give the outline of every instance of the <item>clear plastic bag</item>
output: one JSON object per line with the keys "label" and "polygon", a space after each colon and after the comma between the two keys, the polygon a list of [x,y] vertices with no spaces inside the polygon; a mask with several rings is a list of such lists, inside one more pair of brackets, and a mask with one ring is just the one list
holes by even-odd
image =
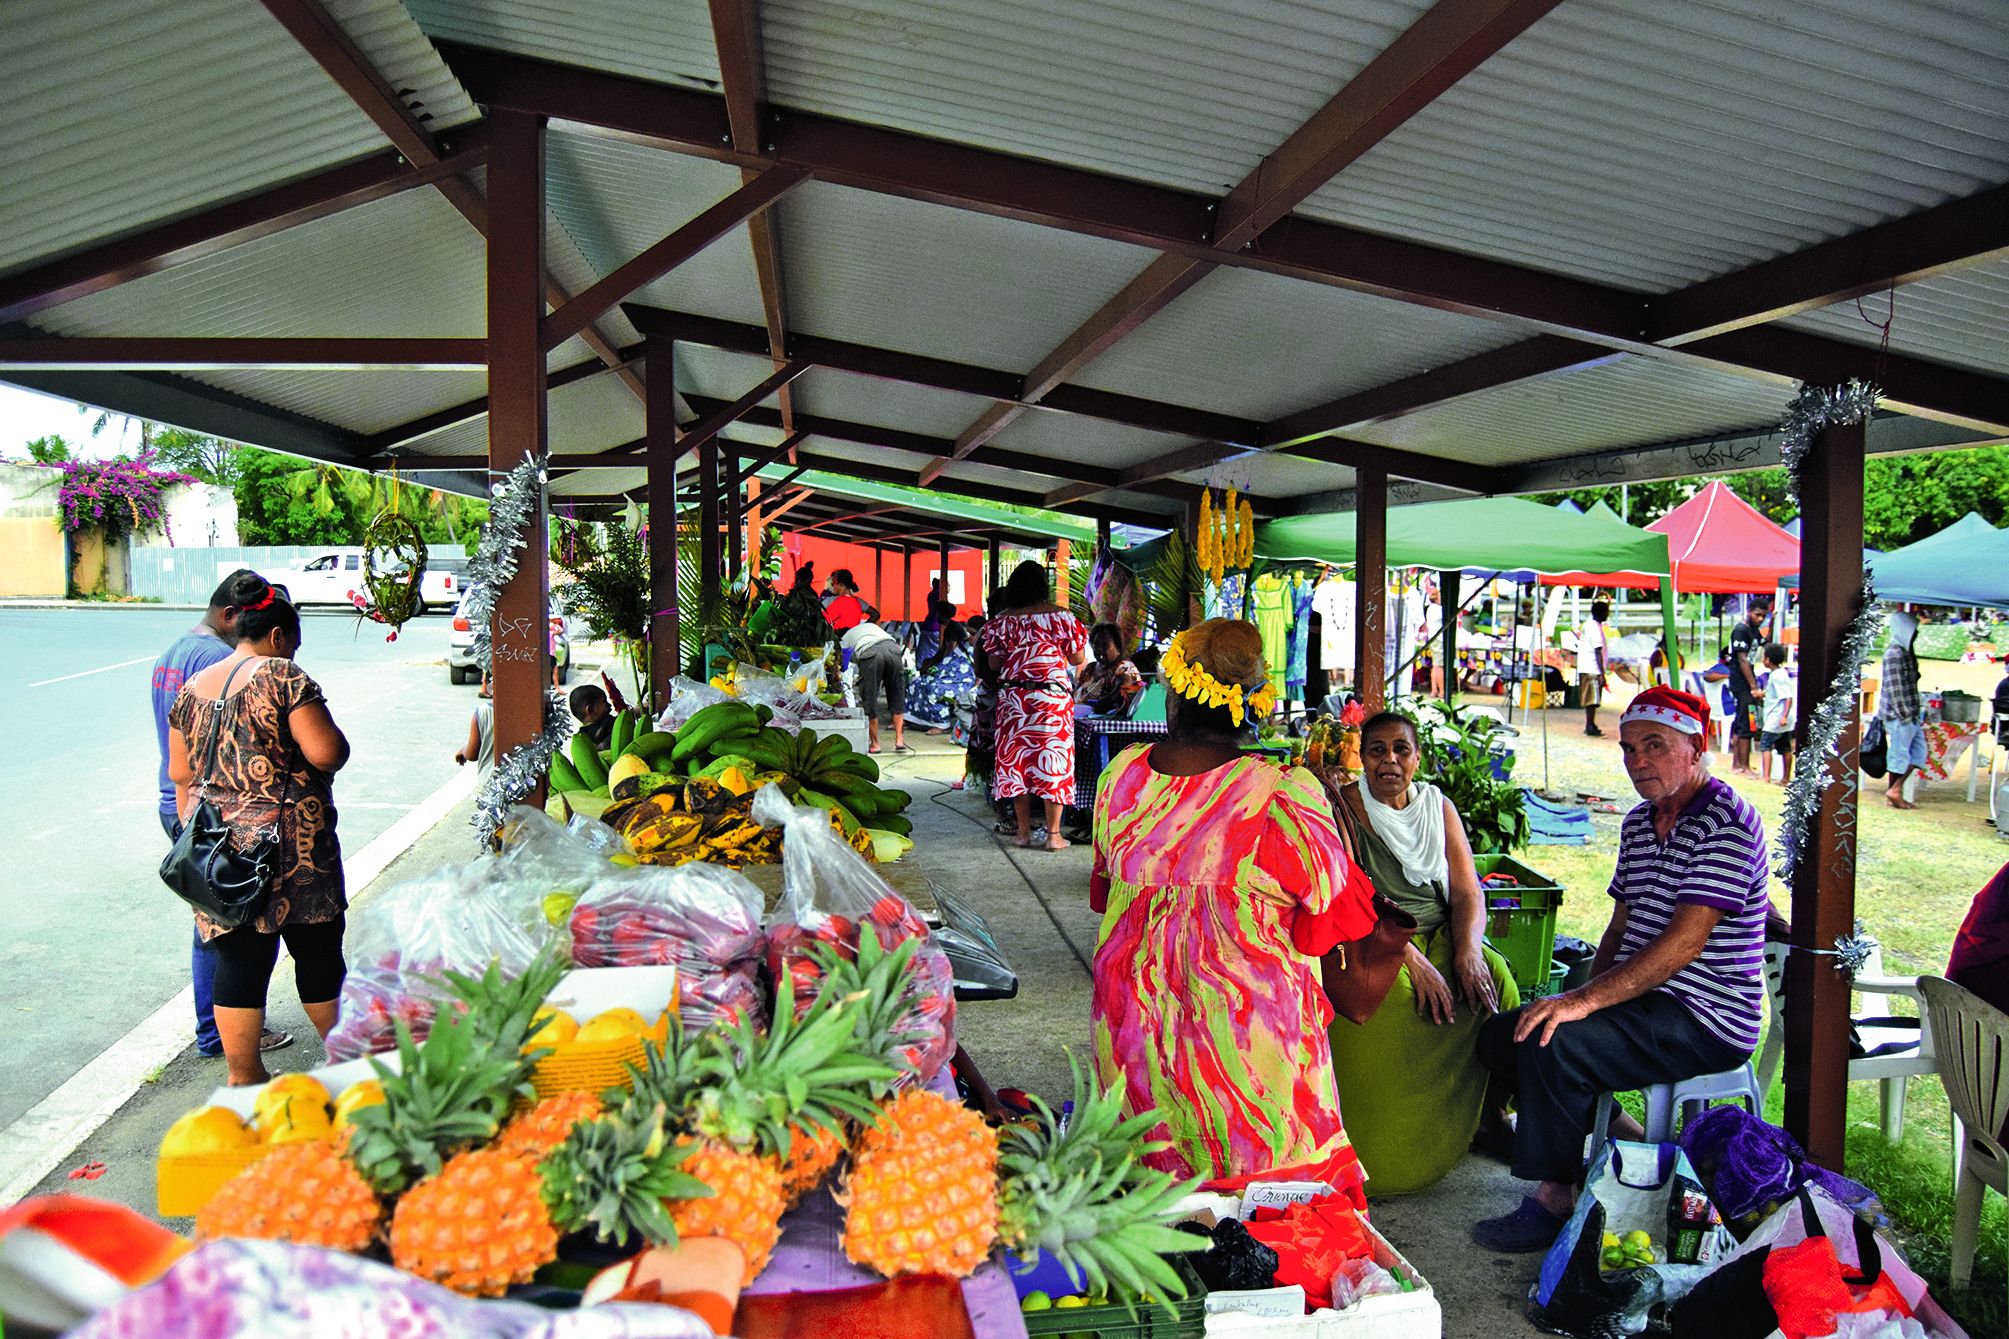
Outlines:
{"label": "clear plastic bag", "polygon": [[674,731],[699,711],[706,707],[735,699],[707,684],[679,675],[671,680],[669,686],[671,696],[668,704],[656,719],[655,728],[664,731]]}
{"label": "clear plastic bag", "polygon": [[677,966],[684,1027],[694,1031],[747,1014],[763,1014],[757,975],[766,941],[761,925],[762,895],[742,874],[716,865],[693,861],[679,866],[610,870],[587,886],[567,918],[574,964],[581,967]]}
{"label": "clear plastic bag", "polygon": [[1343,1262],[1333,1275],[1331,1286],[1332,1303],[1335,1309],[1345,1310],[1363,1298],[1378,1295],[1399,1294],[1404,1291],[1400,1281],[1369,1257],[1361,1256]]}
{"label": "clear plastic bag", "polygon": [[337,1062],[395,1048],[395,1021],[404,1020],[417,1040],[424,1037],[444,992],[437,981],[445,970],[478,973],[495,961],[511,976],[525,970],[537,953],[559,935],[542,910],[545,890],[518,877],[503,859],[485,857],[465,864],[450,865],[390,889],[350,912],[344,950],[350,965],[340,993],[338,1018],[326,1041],[329,1059]]}
{"label": "clear plastic bag", "polygon": [[870,932],[888,949],[914,937],[925,940],[910,963],[909,1009],[895,1029],[916,1039],[904,1051],[914,1073],[922,1082],[932,1079],[955,1051],[954,971],[947,954],[930,940],[928,926],[918,911],[881,879],[872,866],[833,831],[827,811],[792,806],[778,785],[757,791],[751,815],[765,826],[783,826],[783,892],[768,928],[768,965],[778,982],[785,971],[792,978],[798,1010],[806,1009],[820,987],[821,971],[809,953],[818,944],[834,945],[845,958],[855,955],[860,934]]}
{"label": "clear plastic bag", "polygon": [[508,877],[528,884],[549,883],[548,892],[578,892],[614,867],[613,858],[619,856],[632,863],[635,853],[627,839],[610,826],[581,814],[562,824],[541,809],[520,805],[510,808],[500,833],[501,857],[508,869]]}

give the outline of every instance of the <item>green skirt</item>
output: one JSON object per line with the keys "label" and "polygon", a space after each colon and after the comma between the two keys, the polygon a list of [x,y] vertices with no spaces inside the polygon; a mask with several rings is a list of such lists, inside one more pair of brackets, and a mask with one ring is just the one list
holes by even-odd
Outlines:
{"label": "green skirt", "polygon": [[[1425,1189],[1450,1171],[1467,1151],[1480,1117],[1488,1076],[1476,1053],[1477,1031],[1487,1016],[1456,998],[1454,1022],[1437,1025],[1418,1014],[1409,971],[1405,966],[1381,1007],[1364,1026],[1335,1018],[1329,1032],[1343,1121],[1369,1179],[1367,1189],[1371,1197]],[[1506,963],[1492,948],[1481,946],[1487,966],[1491,969],[1502,1011],[1518,1007],[1521,995]],[[1451,968],[1452,936],[1446,926],[1418,943],[1427,958],[1456,990]]]}

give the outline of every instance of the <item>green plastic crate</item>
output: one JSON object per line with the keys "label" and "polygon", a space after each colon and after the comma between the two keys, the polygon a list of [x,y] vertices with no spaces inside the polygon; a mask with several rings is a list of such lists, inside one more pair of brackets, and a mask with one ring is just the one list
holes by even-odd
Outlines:
{"label": "green plastic crate", "polygon": [[1136,1303],[1133,1310],[1120,1303],[1022,1313],[1028,1336],[1080,1335],[1080,1339],[1197,1339],[1205,1333],[1205,1298],[1207,1290],[1184,1257],[1168,1257],[1177,1273],[1186,1281],[1188,1292],[1186,1298],[1173,1304],[1174,1314],[1168,1314],[1162,1303]]}
{"label": "green plastic crate", "polygon": [[1558,960],[1553,962],[1551,969],[1545,981],[1522,992],[1525,1000],[1559,994],[1564,990],[1569,972],[1569,966]]}
{"label": "green plastic crate", "polygon": [[[1551,993],[1548,988],[1554,964],[1553,951],[1562,887],[1509,856],[1494,854],[1474,857],[1480,879],[1493,874],[1507,874],[1517,881],[1516,888],[1481,888],[1486,901],[1485,940],[1505,959],[1523,995],[1530,997]],[[1496,905],[1511,898],[1513,906]]]}

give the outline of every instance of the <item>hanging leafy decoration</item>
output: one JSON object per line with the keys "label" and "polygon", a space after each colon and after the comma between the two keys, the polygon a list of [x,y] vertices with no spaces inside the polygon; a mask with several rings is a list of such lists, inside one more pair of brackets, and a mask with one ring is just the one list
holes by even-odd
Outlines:
{"label": "hanging leafy decoration", "polygon": [[363,535],[363,589],[353,596],[361,617],[389,626],[386,641],[395,642],[403,625],[418,615],[422,606],[422,582],[428,566],[428,548],[417,526],[397,512],[394,480],[390,510],[378,513]]}

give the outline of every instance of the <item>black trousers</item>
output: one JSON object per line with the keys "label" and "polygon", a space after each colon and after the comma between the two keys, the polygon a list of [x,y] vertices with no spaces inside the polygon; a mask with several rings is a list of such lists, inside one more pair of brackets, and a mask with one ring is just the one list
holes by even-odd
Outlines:
{"label": "black trousers", "polygon": [[1726,1070],[1742,1064],[1750,1054],[1714,1036],[1673,995],[1657,990],[1559,1026],[1546,1047],[1540,1045],[1538,1031],[1519,1044],[1512,1039],[1522,1010],[1496,1015],[1481,1026],[1478,1053],[1490,1072],[1513,1089],[1518,1116],[1511,1171],[1520,1179],[1574,1183],[1582,1179],[1585,1147],[1599,1096]]}
{"label": "black trousers", "polygon": [[231,1008],[265,1008],[270,979],[275,969],[279,942],[283,938],[294,961],[297,990],[302,1004],[318,1004],[335,1000],[346,974],[343,946],[345,916],[338,916],[331,921],[283,926],[277,934],[263,934],[248,925],[217,936],[208,942],[216,955],[213,1004]]}

